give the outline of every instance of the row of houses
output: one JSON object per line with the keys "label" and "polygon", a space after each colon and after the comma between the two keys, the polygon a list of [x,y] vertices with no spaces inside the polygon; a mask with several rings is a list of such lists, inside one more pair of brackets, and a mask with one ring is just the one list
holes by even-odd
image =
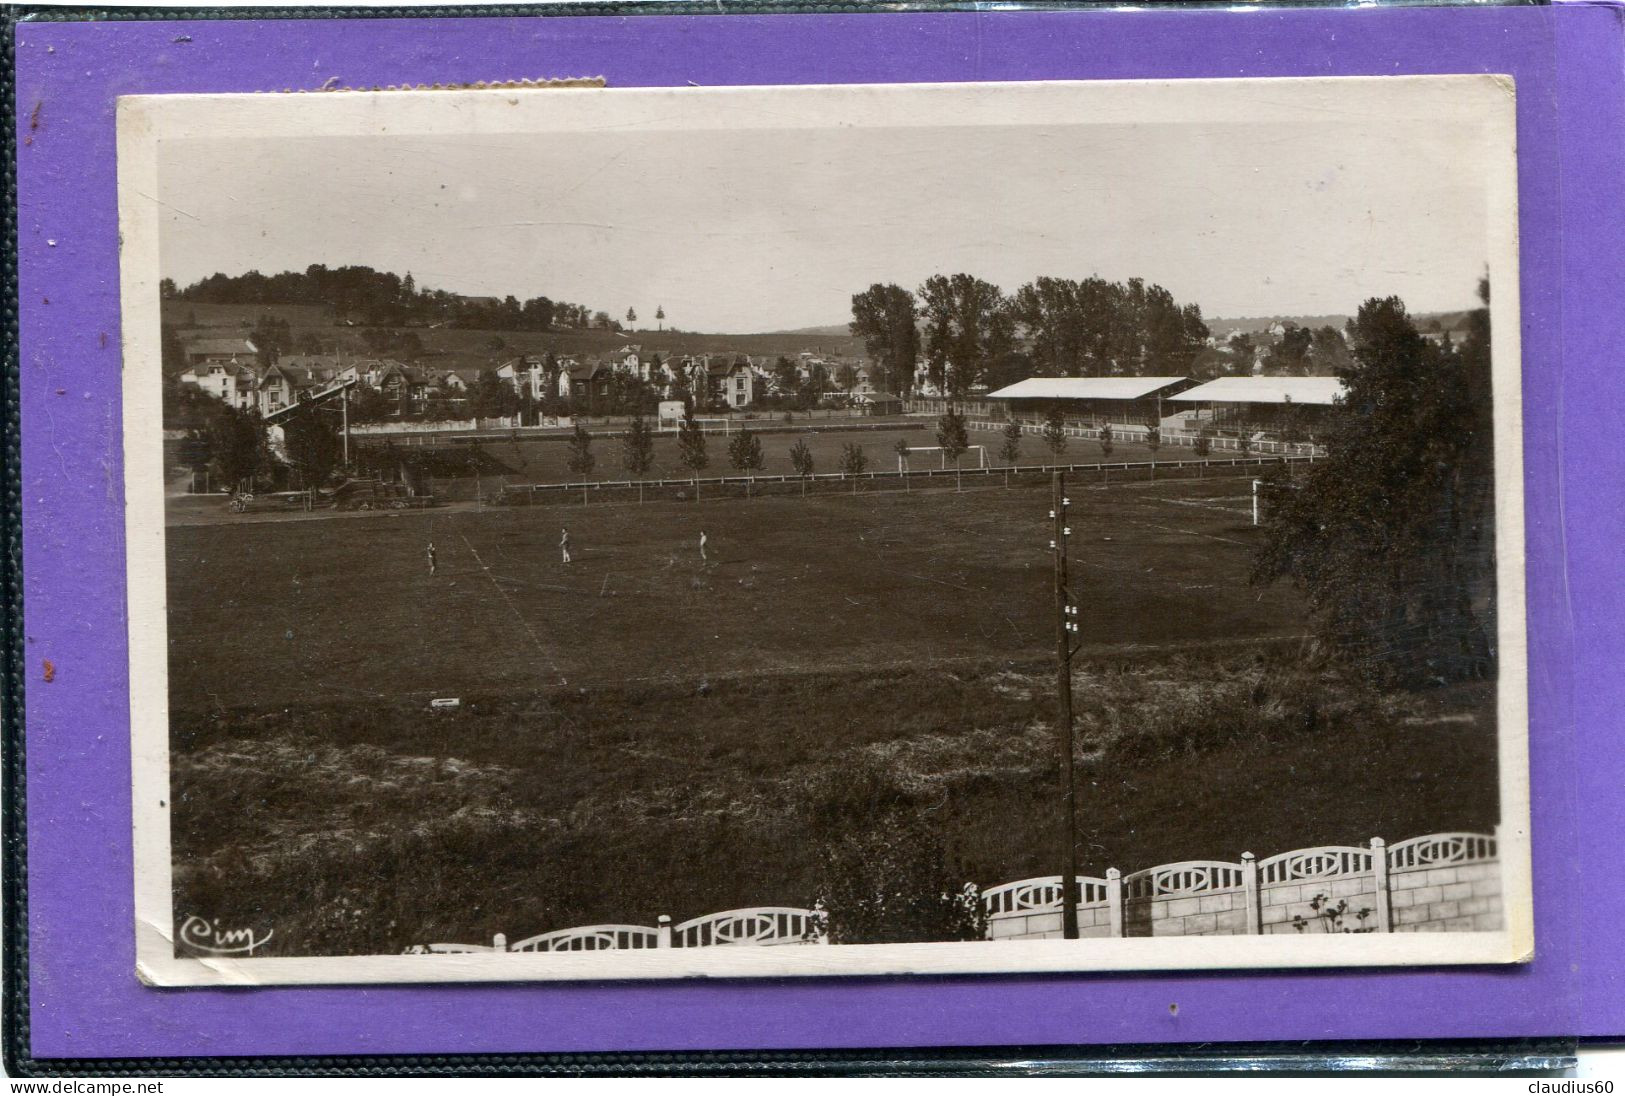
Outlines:
{"label": "row of houses", "polygon": [[203,339],[187,346],[188,367],[178,376],[179,382],[236,407],[269,415],[339,383],[355,381],[375,389],[396,404],[417,403],[437,395],[460,395],[477,381],[477,370],[428,371],[388,358],[358,358],[335,355],[283,355],[275,364],[261,366],[255,344],[248,338],[221,339]]}
{"label": "row of houses", "polygon": [[[680,387],[703,403],[741,409],[769,396],[785,395],[787,377],[781,376],[774,361],[738,353],[645,355],[640,346],[631,344],[604,358],[581,360],[568,357],[550,360],[534,354],[512,359],[497,367],[497,376],[517,391],[539,401],[551,395],[576,401],[608,395],[616,377],[634,378],[651,386],[662,399],[670,399]],[[862,360],[832,360],[804,351],[793,361],[798,385],[820,376],[839,393],[864,406],[899,402],[897,397],[876,389],[866,362]],[[839,373],[850,365],[854,380],[849,389],[835,383]]]}
{"label": "row of houses", "polygon": [[[259,350],[249,337],[195,339],[185,344],[187,367],[178,380],[235,407],[271,414],[335,383],[353,379],[382,392],[387,399],[403,408],[436,398],[458,400],[478,383],[482,368],[433,369],[385,358],[357,358],[340,355],[282,355],[274,365],[261,366]],[[581,402],[608,397],[617,380],[635,379],[653,387],[660,398],[669,398],[681,387],[705,404],[744,408],[768,396],[780,394],[786,380],[769,360],[733,353],[646,355],[639,345],[627,345],[609,355],[584,359],[531,355],[512,358],[495,367],[496,378],[538,403],[554,398]],[[891,407],[898,399],[875,389],[866,362],[826,359],[806,351],[795,360],[796,380],[801,383],[820,375],[832,385],[844,365],[853,368],[854,384],[839,391],[859,405]]]}

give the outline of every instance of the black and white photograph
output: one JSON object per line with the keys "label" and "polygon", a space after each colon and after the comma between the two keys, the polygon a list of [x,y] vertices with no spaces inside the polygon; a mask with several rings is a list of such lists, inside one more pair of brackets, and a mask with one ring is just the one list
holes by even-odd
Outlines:
{"label": "black and white photograph", "polygon": [[119,146],[138,975],[154,984],[327,983],[1509,963],[1531,958],[1514,88],[1495,75],[1143,82],[641,89],[577,86],[122,99]]}

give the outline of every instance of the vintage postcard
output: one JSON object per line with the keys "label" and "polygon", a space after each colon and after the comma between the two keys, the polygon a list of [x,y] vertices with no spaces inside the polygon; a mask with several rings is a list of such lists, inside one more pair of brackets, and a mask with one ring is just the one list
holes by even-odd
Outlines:
{"label": "vintage postcard", "polygon": [[155,985],[326,983],[1508,963],[1531,957],[1514,87],[1500,76],[1205,81],[625,89],[580,87],[125,98],[118,110],[138,974]]}

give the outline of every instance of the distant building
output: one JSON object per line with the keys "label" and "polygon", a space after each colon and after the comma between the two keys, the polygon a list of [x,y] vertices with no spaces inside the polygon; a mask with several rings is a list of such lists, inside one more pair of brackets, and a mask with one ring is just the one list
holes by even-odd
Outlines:
{"label": "distant building", "polygon": [[497,378],[506,383],[522,396],[527,395],[534,401],[543,400],[556,380],[550,375],[544,359],[533,354],[503,362],[495,371]]}
{"label": "distant building", "polygon": [[711,401],[724,403],[735,409],[749,406],[756,399],[757,378],[750,359],[744,355],[736,355],[731,358],[719,357],[708,362],[705,368],[706,391]]}
{"label": "distant building", "polygon": [[258,348],[250,339],[241,337],[197,337],[185,341],[184,348],[187,363],[192,366],[211,364],[252,364],[258,361]]}
{"label": "distant building", "polygon": [[870,389],[866,391],[855,393],[852,398],[854,405],[867,415],[877,416],[902,414],[903,404],[900,396],[892,393]]}
{"label": "distant building", "polygon": [[567,368],[562,368],[559,377],[560,395],[576,401],[608,396],[612,368],[595,359],[584,363],[571,362]]}
{"label": "distant building", "polygon": [[246,365],[216,362],[193,365],[177,377],[182,385],[190,386],[235,408],[248,409],[256,406],[257,373],[254,369]]}

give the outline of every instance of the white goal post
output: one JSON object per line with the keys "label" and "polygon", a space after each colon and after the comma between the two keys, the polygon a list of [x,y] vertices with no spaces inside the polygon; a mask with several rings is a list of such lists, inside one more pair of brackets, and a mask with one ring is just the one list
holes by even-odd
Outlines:
{"label": "white goal post", "polygon": [[[938,452],[940,456],[939,467],[943,469],[949,468],[945,451],[939,446],[926,446],[924,447],[909,447],[906,453],[927,452]],[[976,444],[967,446],[965,453],[975,453],[977,457],[977,467],[985,470],[987,466],[985,445]],[[906,472],[905,463],[906,458],[902,453],[898,453],[898,472]]]}
{"label": "white goal post", "polygon": [[702,417],[696,416],[694,421],[703,429],[716,424],[722,424],[724,434],[731,434],[733,419],[722,417]]}

